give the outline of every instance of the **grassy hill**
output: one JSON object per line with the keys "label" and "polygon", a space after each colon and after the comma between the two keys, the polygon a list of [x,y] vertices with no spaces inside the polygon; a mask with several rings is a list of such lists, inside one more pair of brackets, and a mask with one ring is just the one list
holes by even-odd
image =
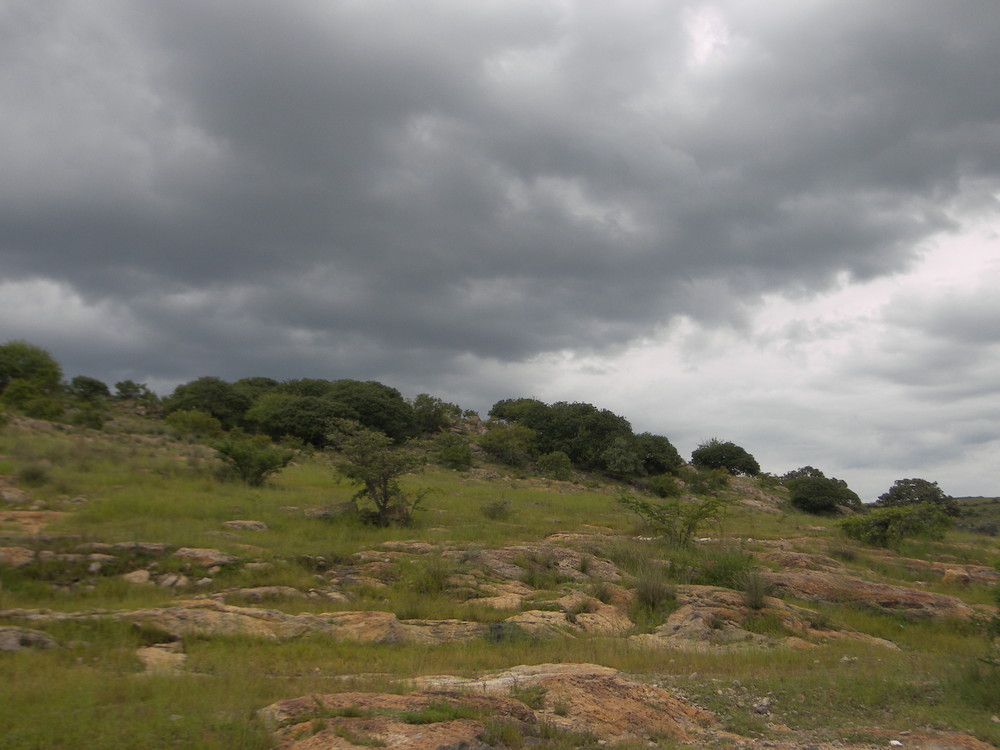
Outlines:
{"label": "grassy hill", "polygon": [[[402,726],[476,726],[478,747],[813,747],[889,745],[983,747],[1000,742],[1000,668],[989,663],[1000,545],[997,538],[958,527],[941,542],[913,541],[893,550],[866,547],[839,535],[836,519],[794,512],[775,482],[734,477],[723,492],[728,505],[718,524],[705,525],[689,547],[666,546],[617,501],[626,486],[582,473],[565,482],[515,472],[478,456],[472,469],[459,473],[432,464],[404,478],[404,487],[432,489],[410,528],[366,526],[349,511],[354,488],[337,478],[332,454],[306,452],[260,488],[224,479],[212,448],[173,437],[162,421],[123,414],[99,431],[16,418],[0,431],[0,640],[0,748],[237,748],[398,746],[374,728],[389,715]],[[542,663],[608,666],[700,717],[686,732],[600,735],[600,727],[581,732],[594,713],[556,683],[511,680],[502,697],[529,712],[514,718],[465,712],[459,699],[408,713],[359,696],[409,694],[429,675],[483,679],[482,674]],[[314,712],[281,735],[260,711],[276,701],[311,696]],[[996,518],[998,499],[963,499],[970,526]],[[330,696],[349,696],[341,709]]]}
{"label": "grassy hill", "polygon": [[964,497],[957,499],[961,507],[961,515],[955,525],[959,528],[996,537],[1000,532],[1000,498],[992,497]]}

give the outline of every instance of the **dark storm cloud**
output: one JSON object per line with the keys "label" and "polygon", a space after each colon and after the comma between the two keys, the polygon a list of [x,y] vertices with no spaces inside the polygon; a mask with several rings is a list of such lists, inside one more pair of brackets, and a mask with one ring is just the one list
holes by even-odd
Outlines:
{"label": "dark storm cloud", "polygon": [[827,288],[841,275],[864,280],[906,269],[929,236],[962,226],[964,206],[979,205],[1000,176],[1000,100],[993,96],[1000,67],[1000,18],[992,2],[717,3],[705,59],[690,31],[707,8],[695,3],[404,2],[182,2],[151,4],[106,0],[98,2],[7,3],[0,17],[0,144],[0,272],[6,280],[57,279],[92,304],[111,303],[141,331],[130,353],[155,359],[162,378],[186,379],[201,373],[304,375],[310,366],[390,379],[426,369],[430,357],[444,370],[464,354],[510,360],[561,349],[604,350],[644,334],[678,314],[734,326],[764,293],[806,294]]}

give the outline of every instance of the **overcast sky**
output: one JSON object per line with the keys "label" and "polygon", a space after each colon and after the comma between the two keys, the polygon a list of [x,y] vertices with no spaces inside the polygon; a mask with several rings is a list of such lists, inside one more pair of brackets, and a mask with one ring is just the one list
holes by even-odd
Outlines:
{"label": "overcast sky", "polygon": [[740,443],[775,474],[807,464],[844,479],[868,501],[905,476],[937,480],[950,495],[1000,495],[1000,19],[996,0],[724,0],[712,3],[641,0],[385,0],[170,0],[0,0],[0,340],[25,339],[48,349],[72,375],[145,382],[162,394],[201,375],[374,379],[412,396],[425,391],[484,413],[501,397],[586,401],[628,417],[636,430],[668,435],[684,456],[710,436]]}

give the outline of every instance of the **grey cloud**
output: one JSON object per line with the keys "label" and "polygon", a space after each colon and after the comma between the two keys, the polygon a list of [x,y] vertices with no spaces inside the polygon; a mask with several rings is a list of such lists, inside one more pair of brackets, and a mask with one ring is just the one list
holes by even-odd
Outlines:
{"label": "grey cloud", "polygon": [[185,379],[213,368],[235,376],[318,367],[373,368],[389,380],[436,366],[443,372],[465,358],[517,360],[560,349],[610,350],[684,314],[713,325],[737,326],[763,293],[807,294],[828,288],[840,274],[866,280],[908,268],[923,239],[960,226],[971,195],[1000,181],[1000,103],[990,94],[1000,65],[1000,20],[990,2],[830,2],[765,8],[719,3],[730,41],[701,65],[693,65],[685,25],[701,6],[691,3],[434,3],[417,9],[408,3],[142,3],[110,1],[15,5],[0,20],[4,60],[0,158],[18,167],[0,178],[0,271],[6,279],[57,278],[92,302],[115,301],[148,332],[131,356],[154,357],[157,371]]}

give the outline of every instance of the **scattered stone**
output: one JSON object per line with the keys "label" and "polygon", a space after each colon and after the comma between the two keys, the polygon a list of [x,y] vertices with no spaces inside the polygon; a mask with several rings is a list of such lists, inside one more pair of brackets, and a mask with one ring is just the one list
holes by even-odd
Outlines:
{"label": "scattered stone", "polygon": [[936,617],[967,620],[975,616],[975,610],[956,597],[922,591],[908,587],[872,582],[846,575],[806,570],[796,570],[764,574],[778,592],[808,601],[863,604],[888,613],[900,613],[915,617]]}
{"label": "scattered stone", "polygon": [[260,521],[248,520],[234,520],[230,521],[224,522],[224,526],[231,529],[255,531],[268,531],[269,529],[266,523]]}
{"label": "scattered stone", "polygon": [[129,583],[139,585],[151,583],[151,574],[149,570],[145,569],[138,569],[122,575],[121,578]]}
{"label": "scattered stone", "polygon": [[236,563],[240,559],[234,556],[224,553],[219,550],[210,548],[196,548],[182,547],[172,554],[175,558],[192,562],[198,565],[209,567],[219,566]]}
{"label": "scattered stone", "polygon": [[13,652],[31,648],[40,649],[48,649],[58,647],[57,643],[44,632],[27,628],[13,627],[0,627],[0,652]]}
{"label": "scattered stone", "polygon": [[144,669],[144,675],[174,675],[182,673],[187,657],[183,650],[182,642],[177,641],[168,643],[160,644],[138,649],[136,654]]}
{"label": "scattered stone", "polygon": [[14,568],[29,564],[35,560],[35,552],[27,548],[16,546],[0,547],[0,565],[8,566]]}

